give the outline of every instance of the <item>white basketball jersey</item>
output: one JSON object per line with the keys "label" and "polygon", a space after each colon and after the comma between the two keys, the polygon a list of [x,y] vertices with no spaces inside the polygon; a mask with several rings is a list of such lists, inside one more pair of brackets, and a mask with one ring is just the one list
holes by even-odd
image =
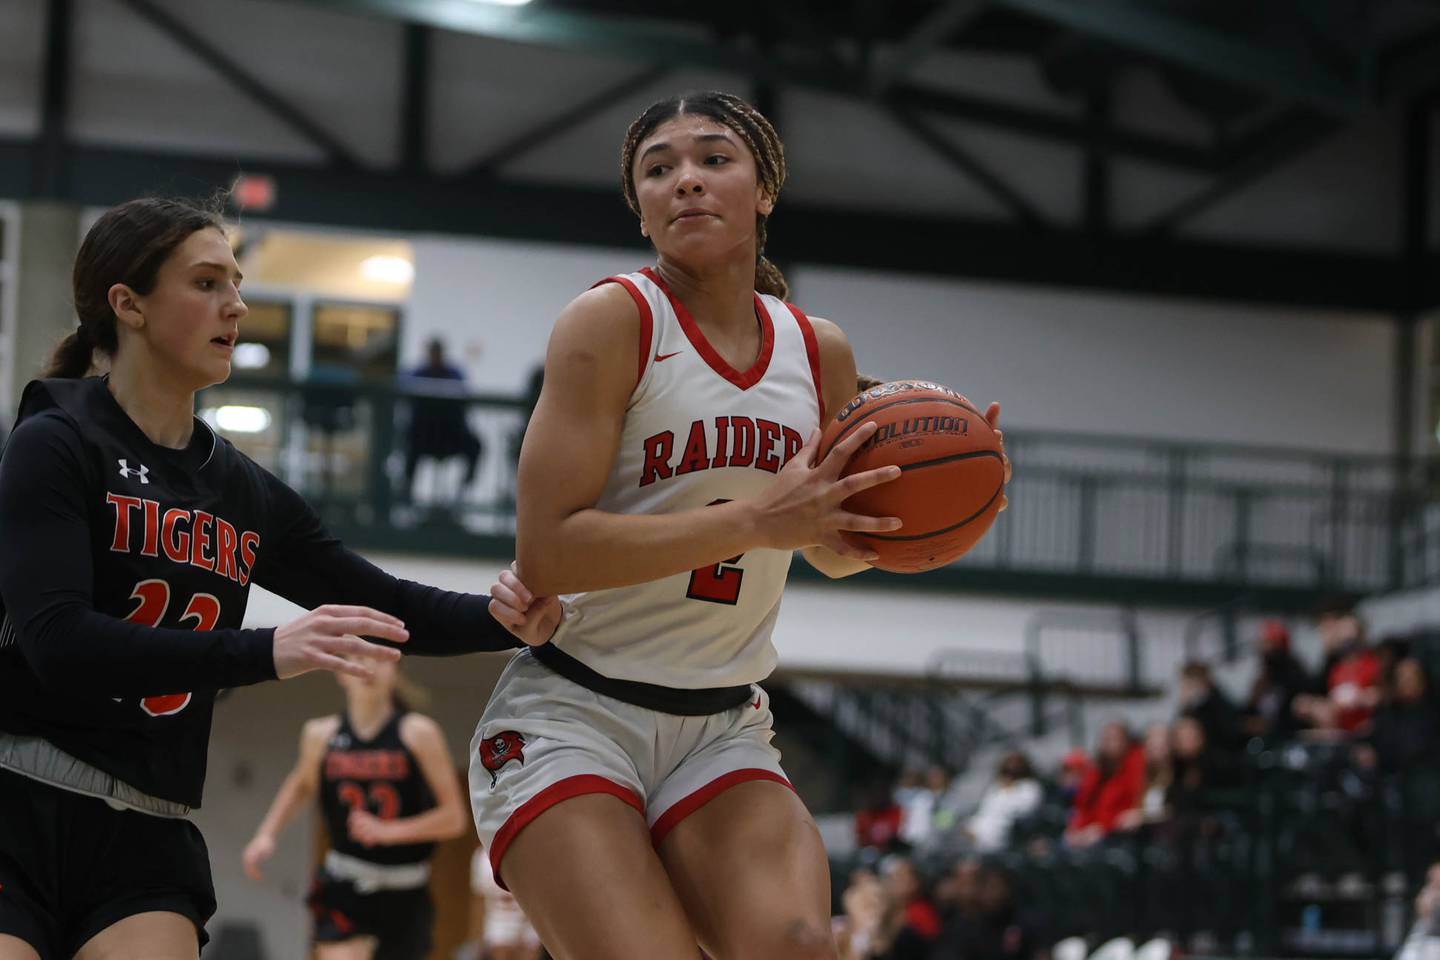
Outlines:
{"label": "white basketball jersey", "polygon": [[[774,297],[755,294],[755,310],[762,337],[757,357],[749,370],[736,371],[716,352],[681,302],[672,296],[657,273],[648,269],[602,281],[622,284],[638,305],[642,320],[637,384],[629,401],[615,464],[596,509],[617,513],[664,514],[757,496],[818,426],[822,404],[818,346],[809,320],[797,309]],[[632,586],[564,596],[567,614],[553,641],[558,648],[606,677],[687,689],[734,686],[760,681],[774,669],[776,656],[771,637],[792,555],[789,550],[755,549],[711,567]]]}

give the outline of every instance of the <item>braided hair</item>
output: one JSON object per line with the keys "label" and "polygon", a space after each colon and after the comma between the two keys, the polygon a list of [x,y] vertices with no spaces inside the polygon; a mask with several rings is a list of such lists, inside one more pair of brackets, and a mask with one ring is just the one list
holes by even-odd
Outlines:
{"label": "braided hair", "polygon": [[[745,142],[756,163],[759,184],[772,203],[777,199],[788,174],[783,143],[769,120],[751,104],[740,98],[723,92],[709,91],[672,97],[651,105],[629,127],[621,150],[621,173],[622,189],[628,206],[639,217],[640,211],[632,170],[636,150],[643,140],[664,122],[682,115],[697,115],[709,118],[731,129]],[[755,290],[784,299],[788,296],[788,286],[780,270],[764,256],[767,234],[767,215],[756,212],[757,255]]]}

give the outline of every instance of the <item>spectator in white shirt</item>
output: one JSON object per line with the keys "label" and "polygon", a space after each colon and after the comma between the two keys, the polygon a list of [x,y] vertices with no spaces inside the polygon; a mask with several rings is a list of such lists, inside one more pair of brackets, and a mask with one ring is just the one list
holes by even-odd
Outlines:
{"label": "spectator in white shirt", "polygon": [[963,828],[979,852],[991,852],[1006,848],[1014,822],[1034,812],[1039,806],[1042,799],[1042,791],[1027,755],[1018,750],[1005,755],[998,766],[996,780],[985,792],[976,811]]}

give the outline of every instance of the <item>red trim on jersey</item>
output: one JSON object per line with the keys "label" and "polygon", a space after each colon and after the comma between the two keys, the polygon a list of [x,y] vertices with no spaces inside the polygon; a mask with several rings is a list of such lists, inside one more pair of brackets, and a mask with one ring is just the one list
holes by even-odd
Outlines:
{"label": "red trim on jersey", "polygon": [[805,344],[810,367],[814,382],[819,408],[819,414],[822,429],[825,425],[825,416],[826,412],[824,395],[822,387],[821,364],[818,343],[811,321],[795,304],[786,302],[786,306],[794,316],[800,328]]}
{"label": "red trim on jersey", "polygon": [[637,377],[635,386],[638,387],[645,371],[652,347],[653,333],[653,316],[648,299],[642,294],[632,281],[623,276],[612,276],[601,280],[594,284],[591,289],[607,283],[617,283],[627,290],[639,309],[641,328],[638,356],[638,364]]}
{"label": "red trim on jersey", "polygon": [[679,823],[725,791],[742,783],[757,781],[769,781],[778,783],[793,791],[794,787],[785,777],[772,771],[760,768],[745,768],[730,772],[710,782],[674,804],[658,818],[651,828],[652,844],[658,847],[666,837]]}
{"label": "red trim on jersey", "polygon": [[774,328],[772,320],[759,295],[754,294],[755,310],[761,325],[761,343],[756,359],[751,368],[743,373],[735,370],[711,345],[694,319],[681,301],[676,298],[659,274],[647,266],[640,271],[659,287],[667,296],[687,337],[700,355],[714,371],[742,390],[747,389],[760,381],[768,368],[774,350]]}
{"label": "red trim on jersey", "polygon": [[497,832],[490,846],[489,855],[496,882],[504,891],[509,889],[502,880],[500,866],[508,847],[522,830],[548,809],[566,800],[588,794],[607,794],[618,798],[645,816],[644,803],[635,791],[628,787],[600,776],[587,774],[565,778],[545,788],[514,811]]}

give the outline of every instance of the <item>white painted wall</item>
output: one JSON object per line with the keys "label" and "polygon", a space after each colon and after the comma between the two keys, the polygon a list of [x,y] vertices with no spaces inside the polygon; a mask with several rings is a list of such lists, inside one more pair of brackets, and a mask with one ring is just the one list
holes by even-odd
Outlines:
{"label": "white painted wall", "polygon": [[925,376],[949,384],[978,402],[1001,400],[1010,427],[1292,446],[1378,454],[1390,448],[1393,331],[1383,318],[1335,312],[1212,304],[878,274],[801,266],[790,273],[797,300],[810,313],[835,319],[849,334],[861,369],[886,378]]}
{"label": "white painted wall", "polygon": [[[801,264],[789,270],[794,299],[810,313],[835,319],[849,334],[861,369],[888,378],[923,376],[951,384],[978,402],[999,399],[1010,427],[1378,453],[1390,450],[1394,364],[1394,331],[1384,317],[1332,311],[1214,304],[843,270]],[[426,340],[439,334],[468,359],[472,386],[484,390],[519,392],[542,355],[555,315],[575,296],[607,274],[632,270],[650,261],[642,251],[432,236],[415,238],[416,276],[402,341],[402,363],[417,363]]]}
{"label": "white painted wall", "polygon": [[416,272],[402,334],[401,351],[402,367],[420,362],[427,340],[437,335],[451,344],[454,355],[464,356],[471,384],[480,390],[517,393],[524,389],[533,369],[542,362],[551,327],[561,309],[597,281],[616,272],[630,272],[650,262],[641,251],[425,235],[413,239]]}

